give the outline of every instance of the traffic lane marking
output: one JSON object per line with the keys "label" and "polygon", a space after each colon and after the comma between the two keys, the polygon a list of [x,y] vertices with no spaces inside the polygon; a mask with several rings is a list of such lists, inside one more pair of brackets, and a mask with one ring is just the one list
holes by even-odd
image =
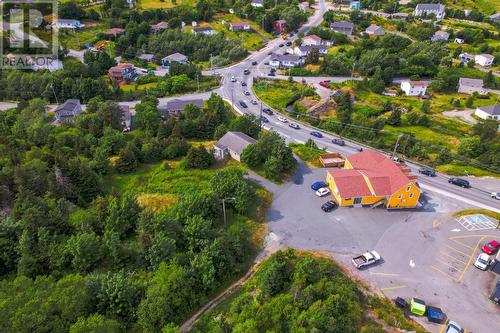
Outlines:
{"label": "traffic lane marking", "polygon": [[391,290],[400,289],[407,288],[407,286],[405,285],[400,285],[396,286],[388,287],[380,288],[381,291],[387,291]]}

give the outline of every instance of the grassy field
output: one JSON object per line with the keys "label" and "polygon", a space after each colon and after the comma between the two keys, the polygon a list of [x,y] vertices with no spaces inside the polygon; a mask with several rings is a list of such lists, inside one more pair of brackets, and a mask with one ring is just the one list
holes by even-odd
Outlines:
{"label": "grassy field", "polygon": [[141,9],[162,9],[171,8],[180,5],[184,5],[193,6],[197,3],[196,2],[195,0],[139,0],[138,3],[140,4],[137,6]]}
{"label": "grassy field", "polygon": [[[264,36],[266,38],[271,38],[272,36],[268,33],[263,30],[258,24],[249,20],[242,19],[233,14],[227,14],[223,15],[218,15],[213,19],[215,20],[209,24],[215,30],[224,32],[228,38],[233,39],[237,39],[241,40],[244,47],[249,50],[257,50],[265,45],[265,41],[260,35]],[[248,22],[254,30],[259,32],[259,34],[253,32],[233,32],[228,29],[228,23],[232,21],[241,21]]]}
{"label": "grassy field", "polygon": [[[261,81],[253,86],[253,90],[260,99],[270,106],[282,112],[287,112],[286,107],[290,104],[298,100],[306,94],[306,90],[310,90],[310,88],[297,82],[290,82],[286,80],[276,80],[272,81]],[[315,94],[312,96],[308,96],[308,100],[312,99],[316,100],[320,97]]]}
{"label": "grassy field", "polygon": [[487,170],[476,168],[478,167],[453,164],[442,165],[435,168],[440,172],[450,175],[458,175],[456,176],[465,175],[480,177],[488,176],[493,177],[500,178],[500,174],[491,172]]}
{"label": "grassy field", "polygon": [[97,25],[95,26],[89,27],[78,30],[75,32],[66,30],[59,32],[59,36],[61,43],[71,49],[82,50],[87,42],[93,44],[98,41],[97,34],[104,32],[107,28],[102,25]]}
{"label": "grassy field", "polygon": [[496,12],[500,11],[500,2],[495,0],[453,0],[451,1],[446,1],[446,5],[451,8],[466,9],[470,9],[474,8],[479,10],[487,15],[491,15],[495,10]]}
{"label": "grassy field", "polygon": [[296,155],[310,166],[315,168],[322,167],[319,159],[320,155],[324,154],[327,152],[325,149],[313,148],[308,147],[303,144],[290,144],[289,146]]}

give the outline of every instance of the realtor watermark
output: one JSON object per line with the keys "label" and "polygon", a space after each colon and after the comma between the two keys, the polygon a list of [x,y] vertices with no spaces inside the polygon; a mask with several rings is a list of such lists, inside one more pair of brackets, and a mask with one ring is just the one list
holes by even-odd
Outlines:
{"label": "realtor watermark", "polygon": [[0,2],[0,30],[1,34],[0,43],[0,49],[1,55],[0,68],[25,69],[50,68],[58,58],[58,30],[53,28],[54,24],[57,20],[57,12],[58,4],[57,0],[4,0]]}

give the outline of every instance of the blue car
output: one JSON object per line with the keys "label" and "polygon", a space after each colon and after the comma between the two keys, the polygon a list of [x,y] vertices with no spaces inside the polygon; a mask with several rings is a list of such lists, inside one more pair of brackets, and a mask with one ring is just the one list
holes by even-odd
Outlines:
{"label": "blue car", "polygon": [[316,182],[311,185],[311,189],[315,191],[319,190],[321,188],[328,187],[328,186],[325,182],[321,181],[318,181]]}
{"label": "blue car", "polygon": [[310,133],[311,135],[318,138],[322,138],[323,137],[321,133],[316,131],[314,131]]}

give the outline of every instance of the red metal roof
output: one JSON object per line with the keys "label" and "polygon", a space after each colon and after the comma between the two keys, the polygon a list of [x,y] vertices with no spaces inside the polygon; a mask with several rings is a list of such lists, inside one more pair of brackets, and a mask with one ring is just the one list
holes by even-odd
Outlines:
{"label": "red metal roof", "polygon": [[369,196],[373,196],[363,176],[359,171],[350,169],[341,169],[339,170],[330,170],[329,173],[333,176],[337,190],[342,198],[347,198]]}

